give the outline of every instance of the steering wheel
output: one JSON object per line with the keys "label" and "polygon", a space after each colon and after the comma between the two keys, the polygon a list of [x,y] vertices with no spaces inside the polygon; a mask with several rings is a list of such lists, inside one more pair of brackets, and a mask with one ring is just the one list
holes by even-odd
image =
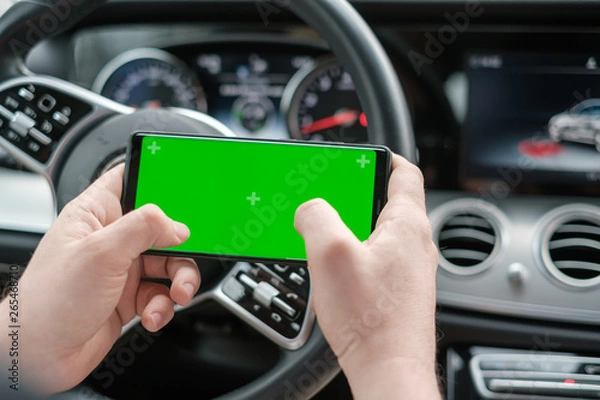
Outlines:
{"label": "steering wheel", "polygon": [[[70,200],[75,197],[103,172],[122,161],[128,137],[134,130],[165,131],[235,136],[228,128],[210,116],[193,111],[174,108],[137,111],[70,83],[53,77],[35,75],[25,68],[24,58],[35,44],[70,28],[101,5],[106,0],[21,0],[0,17],[0,144],[15,158],[34,171],[45,176],[53,190],[57,212]],[[319,330],[309,306],[310,278],[305,266],[272,266],[238,263],[211,289],[194,298],[192,305],[210,299],[216,301],[281,347],[281,357],[275,367],[254,382],[221,397],[225,399],[285,399],[295,396],[312,397],[340,371],[335,356]],[[272,7],[287,7],[322,36],[352,77],[369,122],[368,133],[370,142],[386,145],[412,162],[417,159],[410,117],[403,91],[388,57],[369,26],[346,0],[294,0],[276,3]],[[278,285],[277,292],[288,300],[288,309],[275,302],[271,288],[264,292],[265,284]],[[247,299],[248,290],[261,300],[259,312]],[[294,320],[285,317],[293,312]],[[135,319],[129,327],[140,323]]]}

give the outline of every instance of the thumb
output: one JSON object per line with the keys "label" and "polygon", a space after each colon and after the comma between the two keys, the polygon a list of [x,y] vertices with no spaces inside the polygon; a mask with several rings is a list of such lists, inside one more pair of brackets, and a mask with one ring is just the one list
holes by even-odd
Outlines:
{"label": "thumb", "polygon": [[191,236],[187,225],[171,220],[158,206],[151,204],[147,204],[125,215],[93,235],[98,235],[97,239],[100,244],[100,248],[112,252],[117,252],[129,260],[133,260],[152,247],[163,248],[176,246],[186,241]]}
{"label": "thumb", "polygon": [[360,242],[353,233],[344,223],[335,209],[323,199],[315,199],[301,205],[297,210],[295,216],[295,228],[304,239],[308,258],[317,262],[321,259],[336,255],[340,251],[344,249],[349,249],[360,244]]}

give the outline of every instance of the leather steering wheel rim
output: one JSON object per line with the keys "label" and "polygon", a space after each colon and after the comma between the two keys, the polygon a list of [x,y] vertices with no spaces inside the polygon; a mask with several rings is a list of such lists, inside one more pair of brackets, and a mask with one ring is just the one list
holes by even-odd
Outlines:
{"label": "leather steering wheel rim", "polygon": [[[372,30],[356,10],[345,0],[292,0],[283,2],[279,1],[272,7],[287,7],[321,35],[329,44],[333,52],[353,77],[360,100],[369,121],[368,134],[370,143],[383,144],[412,162],[416,162],[416,151],[410,116],[405,97],[391,62]],[[107,0],[67,0],[60,2],[49,0],[23,0],[17,3],[0,18],[0,80],[30,74],[24,66],[24,58],[32,47],[38,42],[68,29],[103,4]],[[316,323],[308,342],[300,350],[285,352],[280,362],[268,373],[251,383],[219,398],[229,400],[270,398],[274,399],[309,398],[319,392],[339,371],[335,356],[327,344]],[[59,25],[43,31],[36,38],[31,38],[30,25],[43,26],[44,21],[50,21],[51,16],[56,19],[53,9],[58,2],[70,6]]]}

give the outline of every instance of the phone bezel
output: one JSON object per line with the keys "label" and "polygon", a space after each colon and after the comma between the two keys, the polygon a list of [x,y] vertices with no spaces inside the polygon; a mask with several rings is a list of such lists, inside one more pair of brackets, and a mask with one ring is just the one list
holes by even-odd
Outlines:
{"label": "phone bezel", "polygon": [[[369,144],[354,144],[335,142],[265,139],[238,137],[230,137],[196,134],[141,131],[135,131],[130,137],[127,149],[123,187],[122,203],[123,215],[134,210],[137,191],[138,178],[141,155],[141,143],[145,137],[163,137],[199,140],[210,140],[283,144],[320,147],[324,146],[344,148],[362,148],[368,150],[374,150],[376,154],[375,181],[371,232],[375,229],[378,217],[387,201],[388,182],[391,171],[392,152],[386,146]],[[258,257],[185,251],[154,249],[150,249],[143,254],[167,256],[197,257],[215,259],[228,262],[260,262],[265,263],[306,264],[306,259]]]}

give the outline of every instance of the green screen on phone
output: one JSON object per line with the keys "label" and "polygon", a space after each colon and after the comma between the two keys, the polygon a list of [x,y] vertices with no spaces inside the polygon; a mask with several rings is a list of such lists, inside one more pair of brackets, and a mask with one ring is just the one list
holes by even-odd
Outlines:
{"label": "green screen on phone", "polygon": [[377,153],[384,153],[383,148],[359,148],[298,143],[283,143],[238,139],[199,137],[173,137],[156,134],[138,134],[133,140],[135,153],[139,156],[139,165],[130,168],[137,169],[134,209],[149,203],[158,205],[170,218],[185,223],[192,231],[189,240],[181,245],[167,250],[187,253],[268,259],[306,260],[304,241],[294,228],[294,215],[299,205],[311,199],[322,198],[328,201],[338,212],[345,223],[361,241],[367,239],[372,231],[375,217]]}

